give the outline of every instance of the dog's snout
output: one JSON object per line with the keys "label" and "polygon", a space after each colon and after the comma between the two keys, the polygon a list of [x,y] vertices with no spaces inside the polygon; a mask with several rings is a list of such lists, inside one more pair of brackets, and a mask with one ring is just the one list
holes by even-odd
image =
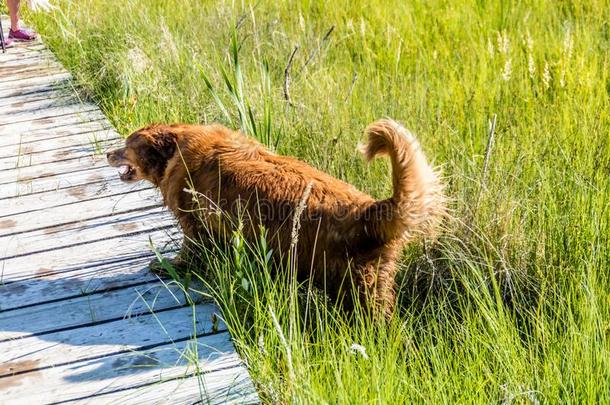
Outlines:
{"label": "dog's snout", "polygon": [[121,159],[122,157],[120,151],[121,150],[115,149],[110,151],[106,152],[106,160],[110,165],[114,165],[118,163]]}
{"label": "dog's snout", "polygon": [[120,149],[113,149],[115,150],[111,150],[106,153],[106,158],[109,163],[112,163],[123,158],[122,150]]}

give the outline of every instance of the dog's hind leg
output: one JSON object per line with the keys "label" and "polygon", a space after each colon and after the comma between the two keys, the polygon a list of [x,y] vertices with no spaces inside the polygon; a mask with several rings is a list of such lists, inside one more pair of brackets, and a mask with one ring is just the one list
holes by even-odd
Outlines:
{"label": "dog's hind leg", "polygon": [[388,319],[393,314],[396,300],[395,289],[395,283],[396,267],[394,262],[383,262],[373,261],[367,263],[356,270],[356,275],[357,282],[356,286],[360,303],[364,309],[369,309],[372,313],[373,317],[377,319],[382,318]]}

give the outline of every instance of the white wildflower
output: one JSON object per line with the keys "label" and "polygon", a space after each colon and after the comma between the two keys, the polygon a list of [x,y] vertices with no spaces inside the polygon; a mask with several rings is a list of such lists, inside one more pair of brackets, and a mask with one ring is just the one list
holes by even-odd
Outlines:
{"label": "white wildflower", "polygon": [[162,20],[160,24],[161,30],[161,36],[160,47],[167,52],[172,59],[176,61],[179,60],[179,53],[173,35],[166,24]]}
{"label": "white wildflower", "polygon": [[147,68],[150,63],[149,59],[143,51],[139,47],[135,47],[128,50],[127,55],[127,60],[133,71],[137,74],[143,73]]}
{"label": "white wildflower", "polygon": [[528,52],[528,71],[531,79],[534,79],[536,70],[535,65],[535,63],[533,55],[533,40],[529,32],[527,34],[526,41]]}
{"label": "white wildflower", "polygon": [[494,47],[492,42],[491,39],[488,38],[487,43],[487,49],[491,59],[493,59],[494,55]]}
{"label": "white wildflower", "polygon": [[547,89],[550,87],[551,76],[549,67],[548,62],[545,62],[542,79],[543,81],[544,88]]}
{"label": "white wildflower", "polygon": [[509,39],[507,34],[500,31],[497,35],[498,48],[499,52],[505,55],[507,55],[509,51],[510,46]]}
{"label": "white wildflower", "polygon": [[559,76],[559,82],[561,88],[565,87],[566,83],[566,69],[569,65],[572,53],[573,45],[573,41],[570,29],[568,28],[565,35],[563,46],[562,55],[563,57],[561,63],[561,68]]}
{"label": "white wildflower", "polygon": [[512,69],[511,63],[511,59],[509,58],[507,58],[502,74],[502,78],[505,82],[506,81],[510,80]]}
{"label": "white wildflower", "polygon": [[508,81],[510,78],[512,70],[511,60],[509,56],[509,51],[510,45],[508,37],[506,33],[502,32],[498,32],[497,37],[497,45],[499,54],[502,55],[502,59],[504,59],[504,66],[501,77],[504,81]]}
{"label": "white wildflower", "polygon": [[265,347],[264,339],[262,334],[261,333],[258,337],[258,342],[257,340],[259,352],[263,354],[267,354]]}
{"label": "white wildflower", "polygon": [[566,32],[563,45],[564,45],[564,54],[566,58],[567,61],[571,58],[573,47],[573,40],[570,29],[568,28]]}
{"label": "white wildflower", "polygon": [[527,389],[520,384],[515,387],[510,387],[508,383],[506,383],[499,386],[505,392],[503,400],[500,402],[503,404],[510,404],[524,402],[519,400],[519,398],[527,398],[531,404],[535,405],[539,405],[538,394],[539,396],[540,392],[536,390],[531,390]]}
{"label": "white wildflower", "polygon": [[350,353],[353,354],[359,353],[365,360],[368,360],[369,358],[366,352],[366,351],[365,347],[359,344],[355,343],[353,343],[350,347]]}
{"label": "white wildflower", "polygon": [[529,32],[528,31],[526,38],[526,44],[528,51],[532,52],[533,50],[533,40]]}

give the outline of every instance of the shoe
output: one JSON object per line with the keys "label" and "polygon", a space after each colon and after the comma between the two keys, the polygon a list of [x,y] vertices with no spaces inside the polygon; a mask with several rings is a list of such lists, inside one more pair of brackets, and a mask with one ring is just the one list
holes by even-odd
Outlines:
{"label": "shoe", "polygon": [[[4,48],[9,48],[13,46],[13,40],[9,38],[6,38],[4,41]],[[1,45],[0,47],[1,49]]]}
{"label": "shoe", "polygon": [[21,41],[31,41],[36,39],[37,35],[33,30],[26,29],[24,28],[19,28],[21,29],[15,30],[9,29],[9,39],[13,39]]}

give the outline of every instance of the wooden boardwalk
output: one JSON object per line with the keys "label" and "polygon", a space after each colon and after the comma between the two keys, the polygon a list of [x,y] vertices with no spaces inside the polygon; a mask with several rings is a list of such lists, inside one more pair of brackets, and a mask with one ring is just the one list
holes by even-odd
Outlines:
{"label": "wooden boardwalk", "polygon": [[235,351],[230,336],[222,322],[216,320],[217,309],[211,301],[188,307],[178,286],[159,279],[148,271],[147,264],[153,256],[149,240],[160,250],[171,251],[180,236],[173,219],[161,206],[158,194],[147,184],[126,185],[119,181],[116,170],[107,166],[103,152],[122,141],[96,105],[79,101],[70,85],[70,76],[41,42],[26,44],[22,43],[0,55],[0,404],[92,403],[191,403],[256,402],[258,398],[246,370]]}

